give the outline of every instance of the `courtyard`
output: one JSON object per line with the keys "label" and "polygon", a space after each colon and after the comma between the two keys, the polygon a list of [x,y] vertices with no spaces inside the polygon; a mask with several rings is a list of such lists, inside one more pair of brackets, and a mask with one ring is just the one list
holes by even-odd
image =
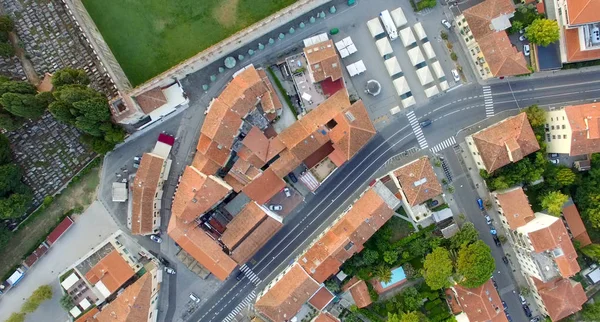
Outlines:
{"label": "courtyard", "polygon": [[[133,86],[138,85],[216,43],[285,7],[295,2],[294,0],[205,0],[201,1],[185,0],[175,1],[147,0],[133,0],[124,2],[119,0],[83,0],[84,5],[100,31]],[[113,28],[116,24],[120,28]]]}

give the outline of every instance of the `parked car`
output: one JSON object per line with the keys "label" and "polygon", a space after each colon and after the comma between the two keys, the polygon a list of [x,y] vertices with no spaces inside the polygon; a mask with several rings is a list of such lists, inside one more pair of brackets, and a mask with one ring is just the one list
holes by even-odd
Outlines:
{"label": "parked car", "polygon": [[555,159],[559,158],[559,154],[557,153],[550,153],[549,155],[551,159]]}
{"label": "parked car", "polygon": [[501,247],[501,242],[497,236],[498,235],[493,235],[493,239],[495,243],[495,244],[497,247]]}
{"label": "parked car", "polygon": [[439,201],[437,200],[432,200],[430,203],[430,207],[436,207],[439,203]]}
{"label": "parked car", "polygon": [[508,309],[507,305],[505,301],[502,301],[502,303],[504,310],[507,310]]}
{"label": "parked car", "polygon": [[164,267],[165,272],[169,274],[174,275],[176,274],[176,271],[172,268],[168,267]]}
{"label": "parked car", "polygon": [[194,293],[190,293],[189,298],[193,301],[197,303],[200,303],[200,298],[196,295]]}
{"label": "parked car", "polygon": [[161,243],[162,241],[162,240],[159,236],[155,235],[150,235],[150,239],[155,242],[157,243]]}
{"label": "parked car", "polygon": [[507,257],[505,256],[503,256],[502,259],[504,263],[508,265],[509,262]]}
{"label": "parked car", "polygon": [[291,171],[288,175],[289,179],[294,183],[297,183],[298,181],[298,180],[294,173],[292,172]]}
{"label": "parked car", "polygon": [[429,119],[427,119],[425,120],[421,122],[420,121],[420,126],[423,128],[428,126],[431,125],[432,121]]}
{"label": "parked car", "polygon": [[550,159],[552,160],[548,160],[553,164],[557,165],[559,164],[559,160],[557,159]]}
{"label": "parked car", "polygon": [[170,262],[166,259],[164,257],[160,257],[160,255],[158,258],[161,263],[166,266],[169,266],[170,264]]}
{"label": "parked car", "polygon": [[527,303],[524,297],[520,294],[519,293],[519,298],[521,302],[522,305],[526,305]]}
{"label": "parked car", "polygon": [[286,197],[291,197],[291,193],[289,188],[287,187],[283,189],[284,193],[285,193]]}
{"label": "parked car", "polygon": [[451,73],[453,77],[455,82],[460,82],[460,76],[457,70],[452,68]]}
{"label": "parked car", "polygon": [[269,209],[273,211],[280,211],[284,208],[280,205],[279,205],[271,204],[273,205],[269,205]]}
{"label": "parked car", "polygon": [[446,19],[442,19],[441,21],[442,25],[444,25],[447,29],[451,29],[452,26]]}
{"label": "parked car", "polygon": [[493,222],[492,221],[489,215],[485,215],[485,218],[488,225],[489,225]]}
{"label": "parked car", "polygon": [[498,288],[498,286],[494,278],[492,278],[492,280],[493,284],[496,289]]}
{"label": "parked car", "polygon": [[242,280],[244,276],[245,276],[243,272],[240,271],[236,276],[236,280],[240,281],[241,280]]}
{"label": "parked car", "polygon": [[522,306],[526,316],[529,318],[533,317],[532,316],[532,313],[529,307],[527,306],[529,305],[524,305]]}
{"label": "parked car", "polygon": [[512,319],[512,318],[508,312],[505,312],[507,320],[510,322],[514,321]]}
{"label": "parked car", "polygon": [[523,48],[523,52],[525,56],[529,56],[530,54],[530,48],[529,44],[525,44]]}
{"label": "parked car", "polygon": [[484,211],[485,209],[483,204],[483,200],[480,198],[478,198],[477,201],[477,203],[481,211]]}

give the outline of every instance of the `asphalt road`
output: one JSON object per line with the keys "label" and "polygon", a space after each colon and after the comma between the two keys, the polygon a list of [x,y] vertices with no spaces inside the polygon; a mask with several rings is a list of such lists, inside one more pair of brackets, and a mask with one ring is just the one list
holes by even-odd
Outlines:
{"label": "asphalt road", "polygon": [[[313,196],[307,197],[302,215],[293,215],[285,225],[254,257],[249,265],[254,273],[263,281],[267,282],[281,270],[280,264],[287,265],[302,243],[325,228],[339,208],[356,191],[365,186],[372,176],[390,157],[417,145],[417,141],[405,115],[400,113],[382,130],[351,160],[333,175]],[[544,106],[560,106],[594,101],[600,98],[600,72],[577,72],[556,75],[552,77],[527,77],[512,79],[509,83],[505,81],[489,85],[493,96],[495,114],[505,111],[537,104]],[[475,84],[470,84],[455,89],[418,108],[414,112],[418,119],[428,118],[434,121],[424,132],[429,148],[454,135],[461,129],[469,127],[486,118],[482,86]],[[264,284],[260,283],[258,287],[245,278],[240,281],[231,278],[222,284],[221,288],[188,320],[195,321],[221,321],[241,303],[248,299],[253,300]],[[493,254],[498,263],[498,268],[501,272],[497,278],[499,288],[503,289],[512,284],[512,279],[508,277],[508,271],[501,260],[501,250],[494,247]],[[481,213],[476,207],[474,195],[475,191],[459,192],[459,202],[475,214]],[[471,219],[481,233],[482,238],[486,243],[493,245],[488,228],[482,218],[476,216]],[[505,296],[511,315],[515,318],[523,316],[519,311],[520,307],[514,296]],[[236,270],[231,276],[238,275]],[[463,185],[468,186],[466,180]]]}

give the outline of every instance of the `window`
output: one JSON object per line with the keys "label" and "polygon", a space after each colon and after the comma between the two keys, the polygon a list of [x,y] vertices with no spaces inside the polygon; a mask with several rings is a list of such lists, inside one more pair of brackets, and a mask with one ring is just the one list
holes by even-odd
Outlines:
{"label": "window", "polygon": [[563,139],[567,139],[567,135],[563,135]]}
{"label": "window", "polygon": [[552,135],[552,139],[556,139],[556,135]]}
{"label": "window", "polygon": [[566,129],[566,127],[563,123],[562,128],[562,129]]}
{"label": "window", "polygon": [[553,121],[553,118],[551,116],[551,121]]}
{"label": "window", "polygon": [[474,153],[473,151],[473,155],[476,155],[475,151]]}
{"label": "window", "polygon": [[477,162],[477,165],[481,165],[480,162]]}
{"label": "window", "polygon": [[554,130],[555,128],[555,126],[551,126],[551,130]]}
{"label": "window", "polygon": [[562,120],[565,120],[565,117],[563,115]]}
{"label": "window", "polygon": [[329,129],[333,129],[337,124],[337,122],[333,119],[330,120],[330,121],[326,123],[326,127]]}

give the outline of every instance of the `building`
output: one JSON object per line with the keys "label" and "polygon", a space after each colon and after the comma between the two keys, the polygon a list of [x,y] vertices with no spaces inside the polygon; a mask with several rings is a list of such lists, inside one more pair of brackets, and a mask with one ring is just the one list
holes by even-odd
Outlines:
{"label": "building", "polygon": [[579,243],[579,247],[584,247],[593,243],[591,240],[575,204],[570,199],[565,205],[562,212],[563,218],[566,224],[568,232],[570,233],[571,238]]}
{"label": "building", "polygon": [[583,287],[578,283],[569,279],[581,270],[577,261],[577,254],[564,223],[560,218],[541,213],[533,213],[524,191],[520,187],[493,193],[502,223],[507,232],[506,236],[516,253],[516,258],[531,289],[536,303],[543,314],[549,316],[553,321],[557,321],[581,309],[581,307],[587,300]]}
{"label": "building", "polygon": [[512,45],[505,30],[511,27],[510,18],[514,17],[514,8],[511,0],[487,0],[465,10],[462,14],[456,15],[455,22],[459,29],[461,37],[469,51],[471,60],[475,66],[476,72],[483,80],[492,77],[514,76],[530,73],[524,55]]}
{"label": "building", "polygon": [[506,119],[466,137],[465,140],[478,168],[485,170],[490,173],[508,164],[516,162],[539,149],[539,145],[532,128],[525,113],[522,113]]}
{"label": "building", "polygon": [[507,322],[508,320],[504,312],[502,301],[490,278],[485,284],[484,284],[476,288],[467,288],[457,284],[450,288],[451,292],[446,293],[452,297],[452,302],[458,304],[458,310],[462,310],[467,316],[469,322]]}
{"label": "building", "polygon": [[443,191],[428,157],[424,156],[393,171],[393,175],[390,176],[399,189],[399,194],[404,208],[414,222],[418,222],[431,216],[434,213],[427,207],[426,202],[438,196],[442,195]]}
{"label": "building", "polygon": [[342,291],[347,292],[349,291],[355,304],[358,308],[362,308],[366,307],[372,303],[372,302],[366,282],[355,277],[353,277],[342,287]]}
{"label": "building", "polygon": [[587,155],[593,153],[600,152],[600,106],[597,107],[595,102],[590,104],[574,105],[548,111],[546,115],[546,123],[545,127],[546,133],[547,153],[569,154],[571,156]]}
{"label": "building", "polygon": [[305,47],[304,52],[308,65],[308,69],[310,77],[313,83],[321,82],[328,78],[332,81],[336,81],[342,77],[342,67],[338,56],[334,46],[333,40],[328,40]]}
{"label": "building", "polygon": [[600,21],[600,3],[597,1],[573,0],[553,0],[552,7],[554,10],[553,14],[558,22],[560,29],[560,56],[562,63],[569,63],[600,59],[600,39],[598,35],[598,24]]}

